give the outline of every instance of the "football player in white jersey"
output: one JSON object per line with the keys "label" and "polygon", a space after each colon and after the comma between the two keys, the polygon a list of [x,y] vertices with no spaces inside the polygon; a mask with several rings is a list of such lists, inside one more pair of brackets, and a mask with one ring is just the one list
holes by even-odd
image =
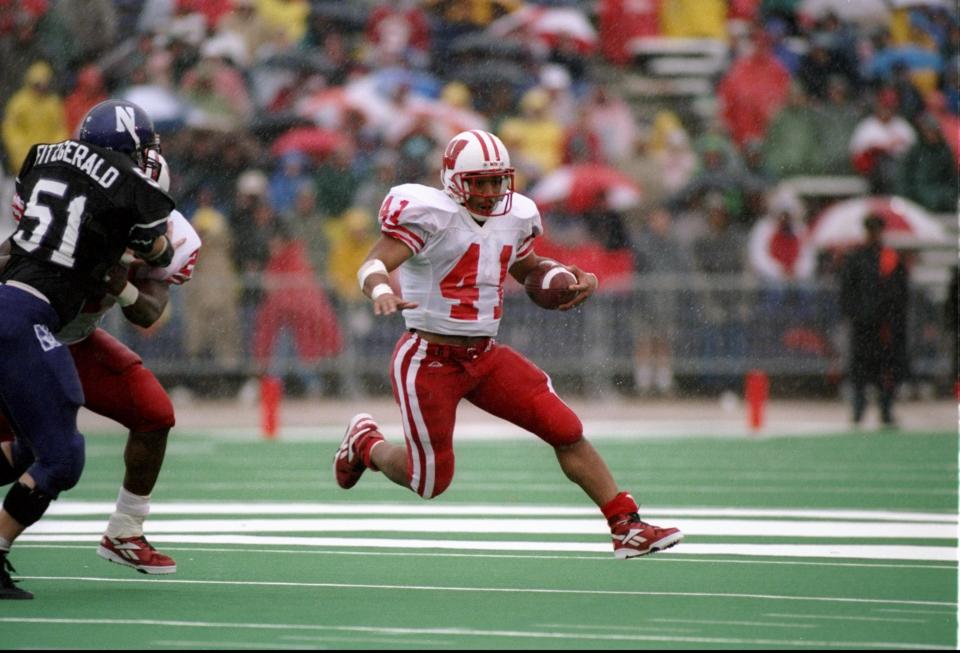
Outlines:
{"label": "football player in white jersey", "polygon": [[[508,272],[521,283],[542,259],[534,253],[534,240],[543,230],[535,202],[514,191],[514,173],[507,150],[497,136],[477,129],[458,133],[445,148],[441,176],[443,190],[416,184],[392,187],[380,210],[381,235],[357,273],[363,292],[372,299],[376,316],[402,311],[408,329],[397,342],[391,365],[391,380],[404,425],[405,447],[386,442],[372,416],[364,413],[353,416],[333,461],[338,486],[351,489],[366,469],[381,471],[391,480],[427,499],[440,495],[451,483],[454,471],[453,432],[457,405],[464,398],[482,409],[530,431],[554,447],[561,469],[597,504],[611,528],[615,557],[623,559],[649,554],[677,544],[683,537],[678,529],[653,526],[639,519],[637,502],[627,493],[620,491],[603,459],[584,437],[581,421],[554,391],[549,376],[515,350],[495,341],[502,312],[503,283]],[[598,286],[597,276],[569,265],[577,280],[575,298],[559,308],[567,310],[584,302]],[[389,273],[399,267],[401,294],[396,294],[388,283]]]}
{"label": "football player in white jersey", "polygon": [[[139,356],[99,326],[105,314],[117,303],[121,306],[126,318],[139,326],[148,327],[159,319],[168,303],[170,285],[181,285],[191,279],[202,241],[180,211],[175,210],[168,216],[168,236],[175,250],[171,263],[161,268],[117,266],[110,272],[107,295],[89,299],[80,313],[55,334],[58,341],[68,346],[78,372],[87,408],[125,426],[129,431],[124,458],[126,471],[116,505],[97,551],[101,557],[148,574],[170,574],[176,572],[176,562],[156,549],[144,538],[143,523],[149,511],[150,496],[162,466],[168,434],[175,421],[173,405],[165,391],[152,372],[144,366]],[[165,160],[157,151],[149,151],[144,165],[146,173],[166,192],[169,188],[169,171]],[[27,462],[12,449],[13,429],[0,413],[0,448],[16,469]],[[4,247],[0,244],[0,270],[5,263]],[[15,197],[14,218],[19,219],[20,208]]]}

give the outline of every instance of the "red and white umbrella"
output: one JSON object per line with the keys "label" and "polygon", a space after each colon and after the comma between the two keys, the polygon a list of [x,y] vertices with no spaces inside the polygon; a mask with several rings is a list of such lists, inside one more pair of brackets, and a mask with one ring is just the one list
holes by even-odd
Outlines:
{"label": "red and white umbrella", "polygon": [[433,100],[425,98],[412,98],[408,105],[408,110],[411,116],[415,119],[425,118],[430,122],[434,136],[441,142],[445,142],[460,132],[475,129],[488,130],[488,120],[480,114],[467,108],[456,107],[438,100]]}
{"label": "red and white umbrella", "polygon": [[911,247],[948,244],[949,239],[943,226],[922,207],[902,197],[890,196],[878,196],[841,201],[826,208],[816,219],[812,228],[811,241],[818,249],[843,248],[862,244],[866,237],[864,220],[870,213],[881,217],[885,222],[884,241],[892,247]]}
{"label": "red and white umbrella", "polygon": [[343,126],[345,114],[349,111],[359,111],[373,127],[381,128],[388,124],[394,116],[389,103],[377,93],[372,83],[360,81],[343,86],[326,88],[305,97],[298,102],[295,108],[297,115],[312,120],[320,127],[331,129],[337,129]]}
{"label": "red and white umbrella", "polygon": [[487,29],[487,33],[495,37],[517,36],[538,38],[544,41],[551,47],[555,46],[564,39],[571,39],[581,53],[588,54],[596,48],[598,40],[597,34],[586,15],[579,9],[572,7],[549,7],[526,5],[517,10],[492,22]]}
{"label": "red and white umbrella", "polygon": [[543,209],[559,205],[572,212],[583,212],[594,208],[602,201],[610,208],[617,210],[625,210],[636,206],[640,203],[642,196],[641,189],[635,182],[615,168],[596,164],[575,164],[558,168],[541,179],[530,191],[531,198]]}
{"label": "red and white umbrella", "polygon": [[270,149],[270,154],[275,157],[280,157],[292,151],[297,151],[317,157],[323,157],[350,145],[350,141],[346,136],[339,132],[312,127],[299,127],[286,131],[274,141]]}

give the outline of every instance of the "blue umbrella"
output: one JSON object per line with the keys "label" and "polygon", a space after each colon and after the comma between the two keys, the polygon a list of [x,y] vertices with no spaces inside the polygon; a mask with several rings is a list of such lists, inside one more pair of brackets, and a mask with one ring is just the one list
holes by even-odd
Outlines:
{"label": "blue umbrella", "polygon": [[394,67],[380,70],[373,74],[377,91],[384,95],[390,95],[400,86],[407,86],[413,94],[435,99],[439,97],[442,87],[442,82],[429,73]]}
{"label": "blue umbrella", "polygon": [[938,53],[918,47],[907,46],[903,47],[885,49],[876,54],[870,62],[868,69],[868,76],[873,79],[889,77],[895,65],[902,62],[911,70],[930,70],[940,73],[943,68],[943,61]]}

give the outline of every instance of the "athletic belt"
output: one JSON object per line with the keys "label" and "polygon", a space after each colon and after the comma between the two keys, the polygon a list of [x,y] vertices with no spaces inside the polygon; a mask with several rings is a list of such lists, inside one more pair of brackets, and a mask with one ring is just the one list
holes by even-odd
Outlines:
{"label": "athletic belt", "polygon": [[495,345],[495,338],[485,338],[470,346],[439,344],[430,342],[415,332],[414,337],[427,343],[426,353],[430,356],[460,360],[472,360],[477,358],[488,351]]}

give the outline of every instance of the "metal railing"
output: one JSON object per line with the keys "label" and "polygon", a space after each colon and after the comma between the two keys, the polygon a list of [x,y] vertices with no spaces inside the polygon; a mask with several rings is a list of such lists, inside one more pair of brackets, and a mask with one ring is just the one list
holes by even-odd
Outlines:
{"label": "metal railing", "polygon": [[[743,276],[645,276],[638,276],[629,290],[596,293],[582,308],[567,312],[546,311],[535,306],[515,284],[505,294],[503,320],[498,340],[523,352],[560,382],[589,394],[632,385],[636,350],[644,339],[657,339],[670,348],[672,372],[688,390],[741,380],[746,371],[760,369],[769,375],[833,384],[845,373],[848,343],[845,321],[839,311],[837,287],[830,281],[774,287]],[[209,310],[189,317],[185,308],[188,285],[171,292],[171,313],[164,323],[146,333],[123,321],[120,311],[112,311],[103,325],[133,348],[165,382],[199,386],[241,380],[265,373],[304,379],[317,378],[328,393],[348,395],[389,392],[389,361],[396,342],[405,327],[401,317],[375,318],[368,302],[348,304],[327,293],[341,333],[342,347],[337,355],[308,362],[298,355],[291,328],[281,329],[270,362],[256,361],[251,352],[261,303],[237,301],[238,355],[220,358],[213,352],[188,352],[184,345],[185,334],[200,323],[207,329],[216,315]],[[951,347],[944,312],[945,284],[925,282],[911,284],[908,349],[914,378],[945,382],[952,372]],[[255,276],[244,294],[257,289],[258,280]],[[298,288],[288,288],[297,297]]]}

